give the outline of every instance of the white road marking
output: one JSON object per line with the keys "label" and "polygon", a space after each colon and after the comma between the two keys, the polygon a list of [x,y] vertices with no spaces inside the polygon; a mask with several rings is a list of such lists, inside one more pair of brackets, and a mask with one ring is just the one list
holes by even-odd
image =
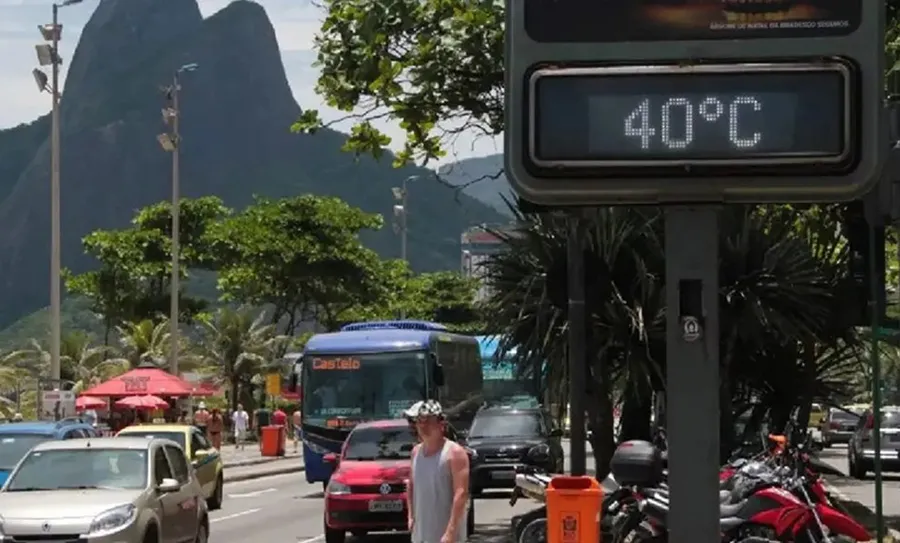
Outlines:
{"label": "white road marking", "polygon": [[298,543],[315,543],[324,540],[324,535],[320,535],[315,537],[297,542]]}
{"label": "white road marking", "polygon": [[246,493],[232,494],[226,495],[230,498],[246,498],[257,497],[264,494],[272,492],[277,492],[277,488],[268,488],[260,490]]}
{"label": "white road marking", "polygon": [[211,523],[223,521],[232,519],[259,512],[262,509],[256,508],[220,517],[210,519]]}

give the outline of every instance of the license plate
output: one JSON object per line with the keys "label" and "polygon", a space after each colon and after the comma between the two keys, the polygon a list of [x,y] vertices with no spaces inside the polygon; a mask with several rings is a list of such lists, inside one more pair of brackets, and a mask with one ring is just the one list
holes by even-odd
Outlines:
{"label": "license plate", "polygon": [[491,473],[491,478],[498,480],[513,480],[515,477],[515,471],[495,471]]}
{"label": "license plate", "polygon": [[404,507],[403,500],[371,500],[369,503],[369,512],[402,512]]}

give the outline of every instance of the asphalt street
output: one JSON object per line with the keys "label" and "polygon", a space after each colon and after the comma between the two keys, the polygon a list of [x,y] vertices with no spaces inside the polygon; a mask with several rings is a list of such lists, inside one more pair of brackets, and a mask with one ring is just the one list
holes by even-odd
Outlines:
{"label": "asphalt street", "polygon": [[[307,484],[303,472],[237,482],[226,483],[223,509],[211,513],[210,543],[245,543],[249,541],[272,543],[324,543],[323,528],[324,503],[320,485]],[[509,491],[488,492],[483,498],[476,500],[476,534],[469,540],[473,543],[498,543],[507,541],[511,519],[538,506],[532,502],[522,499],[514,508],[508,505]],[[402,541],[403,537],[396,535],[375,535],[364,540],[372,543]],[[594,467],[589,459],[589,470]],[[361,541],[350,537],[349,541]]]}

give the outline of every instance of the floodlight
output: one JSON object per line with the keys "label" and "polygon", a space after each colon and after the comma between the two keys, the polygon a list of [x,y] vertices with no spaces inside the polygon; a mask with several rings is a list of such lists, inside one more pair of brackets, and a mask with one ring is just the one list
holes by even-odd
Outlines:
{"label": "floodlight", "polygon": [[32,72],[35,82],[37,85],[40,92],[48,91],[48,77],[44,72],[37,68],[34,68]]}
{"label": "floodlight", "polygon": [[56,5],[62,7],[80,3],[84,0],[62,0],[64,1]]}
{"label": "floodlight", "polygon": [[200,66],[196,63],[191,63],[183,65],[176,71],[179,73],[187,71],[194,71]]}
{"label": "floodlight", "polygon": [[165,107],[161,110],[163,121],[164,123],[169,124],[169,122],[177,116],[177,112],[173,108]]}
{"label": "floodlight", "polygon": [[405,211],[404,206],[402,205],[394,205],[393,208],[393,212],[396,217],[400,217],[404,215]]}
{"label": "floodlight", "polygon": [[46,24],[37,26],[44,40],[48,42],[57,41],[61,40],[62,24]]}
{"label": "floodlight", "polygon": [[164,133],[158,135],[157,139],[163,149],[168,152],[175,152],[175,144],[173,140],[169,134]]}
{"label": "floodlight", "polygon": [[403,199],[404,195],[404,191],[402,188],[398,187],[393,187],[392,190],[391,188],[394,199],[399,201]]}
{"label": "floodlight", "polygon": [[50,44],[39,44],[35,46],[35,47],[40,67],[41,66],[48,66],[52,65],[54,60],[55,56],[53,48]]}

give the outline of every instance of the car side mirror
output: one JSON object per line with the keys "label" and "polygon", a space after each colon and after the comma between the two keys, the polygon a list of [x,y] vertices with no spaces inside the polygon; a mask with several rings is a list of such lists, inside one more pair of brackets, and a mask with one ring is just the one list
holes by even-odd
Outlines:
{"label": "car side mirror", "polygon": [[194,457],[192,461],[192,465],[196,466],[200,464],[207,459],[210,453],[206,450],[198,450],[194,452]]}
{"label": "car side mirror", "polygon": [[339,462],[338,456],[334,453],[328,453],[323,456],[324,462],[332,467],[336,466]]}
{"label": "car side mirror", "polygon": [[181,488],[181,484],[175,479],[169,478],[165,478],[158,484],[157,488],[160,493],[171,493],[177,491]]}
{"label": "car side mirror", "polygon": [[563,436],[563,432],[562,430],[557,428],[558,429],[552,429],[549,433],[549,437],[554,438],[562,437]]}

